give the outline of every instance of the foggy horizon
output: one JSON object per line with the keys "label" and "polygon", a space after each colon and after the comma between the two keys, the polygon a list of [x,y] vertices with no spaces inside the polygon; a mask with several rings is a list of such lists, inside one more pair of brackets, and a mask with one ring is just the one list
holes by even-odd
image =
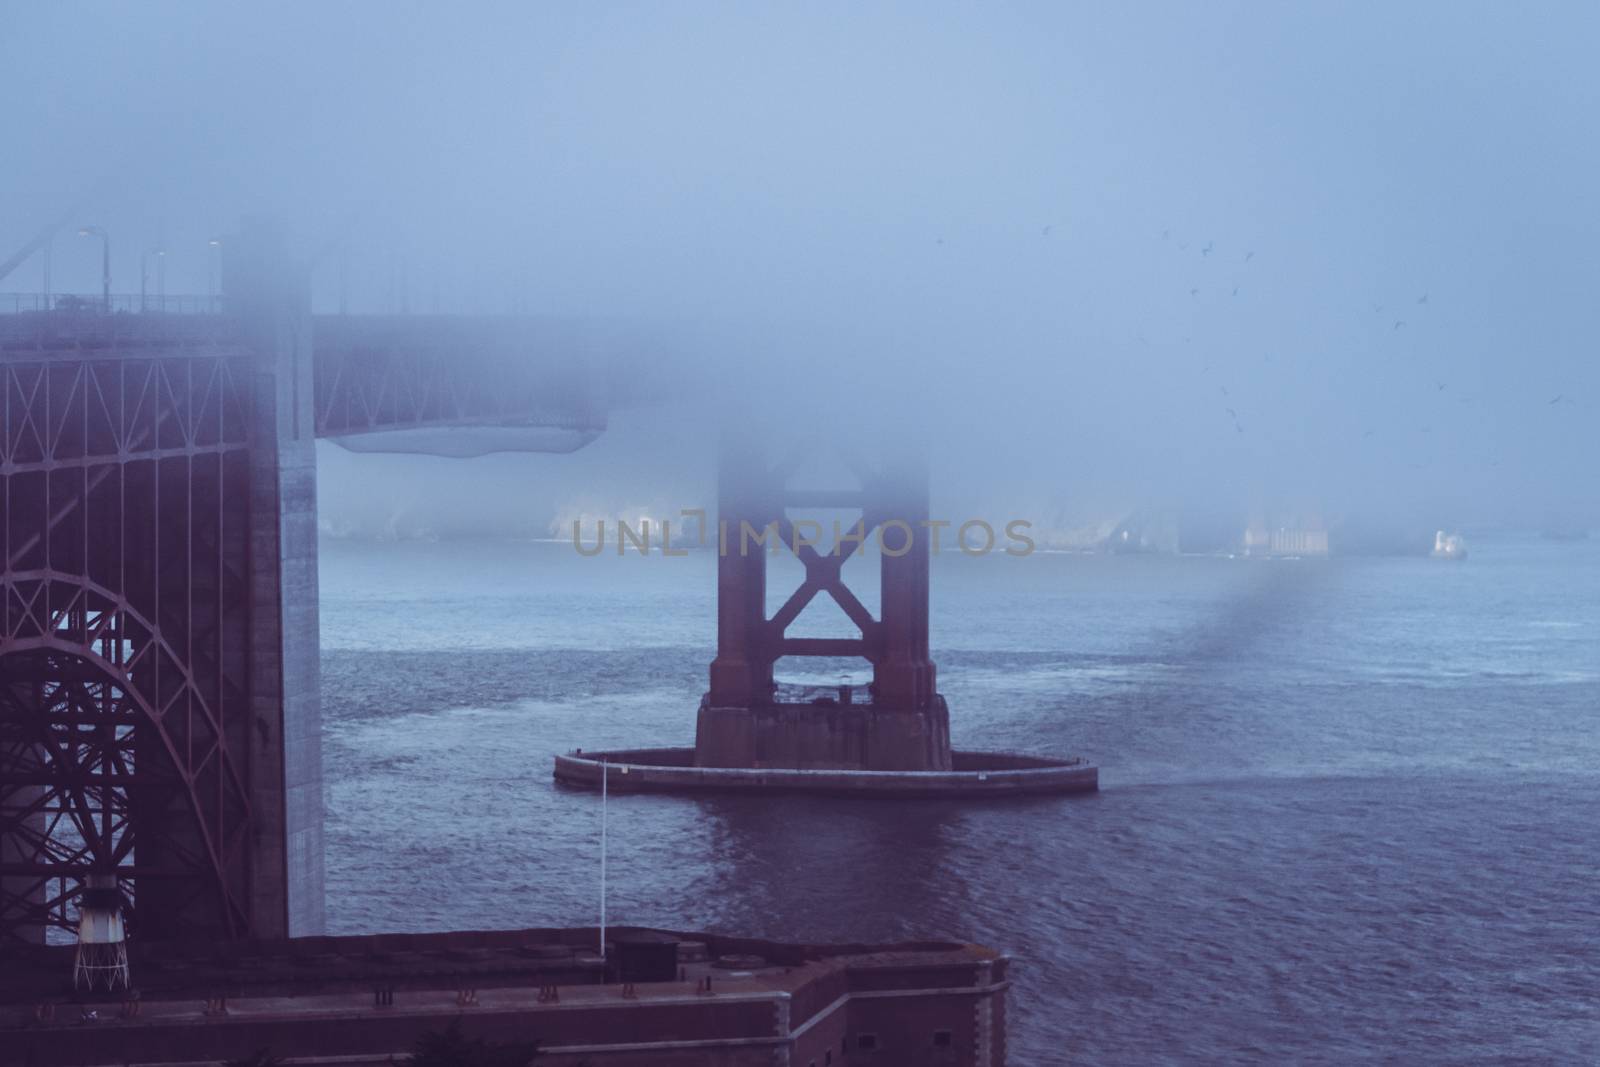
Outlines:
{"label": "foggy horizon", "polygon": [[[1600,207],[1589,187],[1600,146],[1589,133],[1600,85],[1588,56],[1600,14],[1576,4],[1523,13],[1446,4],[1394,10],[1152,6],[1105,11],[1037,5],[982,12],[957,8],[497,7],[466,17],[435,9],[349,5],[253,20],[242,8],[172,7],[163,18],[65,7],[13,10],[3,54],[13,105],[0,252],[7,255],[82,196],[88,199],[50,245],[52,291],[98,293],[100,243],[76,236],[80,223],[109,232],[114,292],[138,292],[142,255],[165,248],[165,291],[205,295],[215,284],[213,240],[259,212],[281,219],[311,274],[317,312],[569,315],[626,322],[674,395],[614,411],[606,435],[573,456],[513,455],[467,461],[347,455],[324,442],[320,501],[327,524],[372,528],[409,509],[419,525],[500,533],[534,527],[590,500],[599,511],[707,505],[718,411],[770,417],[778,436],[862,417],[929,436],[936,498],[947,510],[1024,517],[1046,526],[1156,510],[1240,523],[1254,514],[1404,531],[1600,522],[1591,464],[1600,452],[1594,306]],[[38,253],[0,283],[5,293],[42,289]]]}

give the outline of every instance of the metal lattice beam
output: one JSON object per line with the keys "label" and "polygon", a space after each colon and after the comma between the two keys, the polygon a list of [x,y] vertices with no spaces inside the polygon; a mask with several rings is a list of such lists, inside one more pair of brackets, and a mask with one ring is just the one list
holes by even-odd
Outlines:
{"label": "metal lattice beam", "polygon": [[233,935],[250,927],[245,900],[251,803],[243,767],[249,729],[244,710],[248,556],[249,354],[237,346],[120,347],[90,356],[79,349],[7,354],[0,366],[0,647],[0,936],[36,936],[43,927],[70,927],[69,904],[90,872],[115,874],[126,885],[136,923],[150,931],[208,930]]}

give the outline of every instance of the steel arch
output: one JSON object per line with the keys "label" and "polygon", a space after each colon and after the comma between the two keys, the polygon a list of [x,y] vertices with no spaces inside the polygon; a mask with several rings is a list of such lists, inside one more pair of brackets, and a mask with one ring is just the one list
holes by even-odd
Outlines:
{"label": "steel arch", "polygon": [[[195,683],[187,665],[156,628],[123,598],[81,577],[47,571],[13,572],[0,620],[6,697],[0,709],[0,831],[15,844],[0,867],[0,877],[65,881],[86,874],[91,866],[115,868],[134,880],[180,873],[139,867],[139,834],[160,833],[154,820],[128,819],[129,788],[177,788],[199,843],[199,855],[170,827],[159,850],[178,853],[180,869],[204,869],[215,891],[219,924],[231,937],[248,927],[241,866],[250,818],[249,794],[217,714]],[[76,719],[92,727],[151,732],[169,779],[159,782],[145,748],[130,772],[123,753],[101,753],[88,772],[52,740],[70,733]],[[115,805],[102,798],[97,811],[123,815],[120,829],[104,827],[101,837],[68,854],[50,844],[37,826],[40,811],[94,810],[93,791],[119,795]],[[25,916],[24,924],[67,926],[64,904],[74,893],[60,888],[55,896],[26,900],[13,886],[0,907]],[[107,690],[97,699],[64,704],[51,698],[78,681],[71,668],[74,660],[95,668]],[[26,748],[53,753],[30,761]],[[10,802],[32,790],[25,804]],[[142,765],[144,780],[119,782],[137,776]],[[155,850],[158,842],[151,836],[145,848]],[[138,891],[132,894],[137,917]],[[137,719],[127,723],[129,707]]]}

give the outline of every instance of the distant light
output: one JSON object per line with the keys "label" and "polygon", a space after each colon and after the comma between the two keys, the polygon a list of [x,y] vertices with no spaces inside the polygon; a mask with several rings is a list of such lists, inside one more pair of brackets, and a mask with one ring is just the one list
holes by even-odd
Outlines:
{"label": "distant light", "polygon": [[209,244],[213,246],[219,246],[222,244],[222,240],[218,238],[214,238],[209,241]]}

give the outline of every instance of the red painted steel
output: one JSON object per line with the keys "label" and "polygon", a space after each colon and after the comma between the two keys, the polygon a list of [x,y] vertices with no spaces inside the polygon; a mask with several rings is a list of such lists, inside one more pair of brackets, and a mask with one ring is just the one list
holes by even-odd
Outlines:
{"label": "red painted steel", "polygon": [[[880,469],[848,457],[859,488],[805,489],[788,486],[807,454],[799,449],[770,467],[759,445],[747,437],[725,441],[720,460],[719,479],[718,654],[711,666],[709,704],[719,707],[752,707],[774,702],[774,666],[781,657],[859,657],[873,664],[872,703],[907,709],[925,709],[936,697],[936,668],[929,656],[928,491],[926,468],[917,461],[902,461]],[[770,618],[766,616],[767,545],[757,544],[748,531],[762,532],[770,526],[805,568],[805,578]],[[828,532],[822,551],[798,539],[789,508],[861,508],[860,528],[844,524],[851,538],[835,546]],[[859,630],[855,638],[805,638],[788,636],[787,630],[817,595],[829,595]],[[875,618],[843,580],[843,567],[870,540],[880,540],[880,617]]]}
{"label": "red painted steel", "polygon": [[148,933],[244,932],[250,804],[241,769],[249,732],[243,708],[247,612],[250,355],[235,345],[149,338],[143,344],[60,323],[21,341],[11,336],[0,359],[0,563],[0,936],[37,938],[45,927],[71,927],[70,902],[88,872],[115,873],[131,901],[130,926]]}
{"label": "red painted steel", "polygon": [[598,432],[606,427],[607,409],[593,362],[576,342],[560,337],[540,339],[534,322],[437,316],[360,319],[320,315],[316,320],[315,412],[317,436],[328,437],[430,427],[526,425]]}

